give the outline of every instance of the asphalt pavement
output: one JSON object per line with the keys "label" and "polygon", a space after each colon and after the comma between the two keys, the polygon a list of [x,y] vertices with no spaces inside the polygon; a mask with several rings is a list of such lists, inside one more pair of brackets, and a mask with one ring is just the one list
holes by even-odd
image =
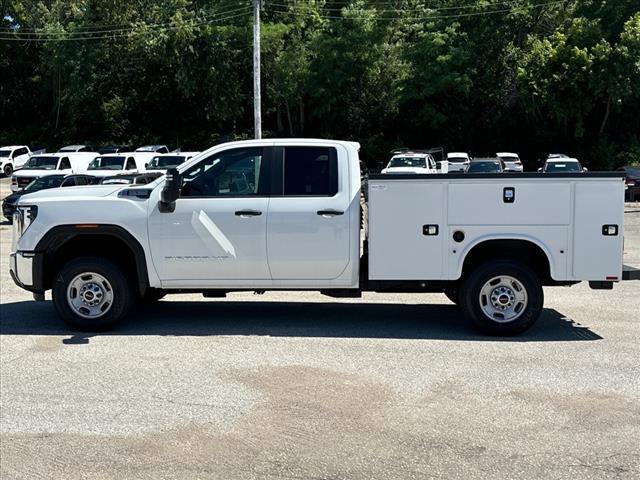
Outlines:
{"label": "asphalt pavement", "polygon": [[[640,478],[640,282],[624,282],[609,291],[592,291],[585,285],[545,289],[546,307],[539,323],[520,337],[503,339],[482,336],[467,324],[456,307],[441,294],[366,294],[362,300],[332,299],[313,293],[232,294],[218,301],[197,295],[173,295],[150,307],[136,309],[128,323],[107,334],[86,335],[72,332],[57,318],[50,300],[38,303],[11,282],[8,272],[11,227],[0,224],[0,479],[324,479],[417,478],[473,479],[492,478],[544,479]],[[625,262],[640,265],[640,204],[625,205]],[[0,194],[8,194],[7,179],[1,179]]]}

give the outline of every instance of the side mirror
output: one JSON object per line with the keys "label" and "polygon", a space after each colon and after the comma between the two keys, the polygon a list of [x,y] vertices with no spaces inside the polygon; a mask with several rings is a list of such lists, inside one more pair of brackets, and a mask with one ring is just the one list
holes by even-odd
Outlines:
{"label": "side mirror", "polygon": [[538,168],[537,171],[539,173],[543,172],[542,171],[542,168]]}
{"label": "side mirror", "polygon": [[145,163],[145,169],[147,169],[149,165],[149,162]]}
{"label": "side mirror", "polygon": [[175,211],[175,201],[179,198],[182,182],[181,176],[177,169],[172,168],[167,171],[165,184],[160,195],[159,210],[164,213],[169,213]]}
{"label": "side mirror", "polygon": [[588,172],[588,170],[585,166],[583,169],[583,172]]}

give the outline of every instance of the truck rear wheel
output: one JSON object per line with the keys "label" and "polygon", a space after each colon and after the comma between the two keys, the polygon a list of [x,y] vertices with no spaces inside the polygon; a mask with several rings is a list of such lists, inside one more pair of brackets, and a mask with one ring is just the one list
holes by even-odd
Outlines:
{"label": "truck rear wheel", "polygon": [[484,263],[477,268],[465,279],[460,296],[460,304],[466,316],[480,329],[488,334],[502,336],[510,336],[517,335],[525,331],[533,325],[541,314],[544,298],[541,282],[535,273],[526,266],[514,261],[503,260]]}
{"label": "truck rear wheel", "polygon": [[82,331],[105,331],[110,329],[122,320],[132,307],[134,300],[133,290],[126,277],[120,268],[109,260],[98,257],[80,257],[65,264],[56,274],[52,292],[53,301],[58,314],[73,328]]}

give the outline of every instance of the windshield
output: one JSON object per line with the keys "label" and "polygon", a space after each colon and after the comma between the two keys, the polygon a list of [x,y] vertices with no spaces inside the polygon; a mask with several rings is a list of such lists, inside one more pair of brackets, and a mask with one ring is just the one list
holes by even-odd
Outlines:
{"label": "windshield", "polygon": [[117,156],[115,157],[97,157],[93,160],[91,162],[88,167],[88,170],[122,170],[124,166],[125,158],[127,157],[121,156]]}
{"label": "windshield", "polygon": [[35,180],[28,184],[25,188],[26,191],[36,191],[51,188],[55,188],[60,186],[65,176],[51,175],[49,176],[41,177]]}
{"label": "windshield", "polygon": [[179,165],[185,161],[185,156],[162,156],[154,157],[149,163],[146,170],[155,170],[166,169],[175,167]]}
{"label": "windshield", "polygon": [[480,162],[472,162],[469,166],[467,172],[472,173],[482,173],[501,172],[502,170],[501,166],[499,161],[484,161]]}
{"label": "windshield", "polygon": [[386,168],[401,167],[411,167],[426,168],[427,166],[425,157],[393,157]]}
{"label": "windshield", "polygon": [[564,172],[579,171],[583,171],[579,163],[580,162],[551,162],[546,164],[544,170],[546,172]]}
{"label": "windshield", "polygon": [[8,157],[11,153],[11,151],[9,150],[0,150],[0,157]]}
{"label": "windshield", "polygon": [[34,157],[31,157],[24,166],[23,169],[34,169],[51,170],[55,170],[58,164],[59,157],[43,157],[38,156]]}

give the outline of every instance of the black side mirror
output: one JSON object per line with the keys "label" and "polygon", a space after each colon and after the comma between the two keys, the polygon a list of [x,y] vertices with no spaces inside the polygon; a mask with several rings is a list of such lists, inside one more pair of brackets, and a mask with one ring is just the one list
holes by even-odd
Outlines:
{"label": "black side mirror", "polygon": [[167,171],[165,184],[160,195],[159,210],[165,213],[175,211],[175,201],[179,198],[182,182],[181,176],[177,169],[172,168]]}

